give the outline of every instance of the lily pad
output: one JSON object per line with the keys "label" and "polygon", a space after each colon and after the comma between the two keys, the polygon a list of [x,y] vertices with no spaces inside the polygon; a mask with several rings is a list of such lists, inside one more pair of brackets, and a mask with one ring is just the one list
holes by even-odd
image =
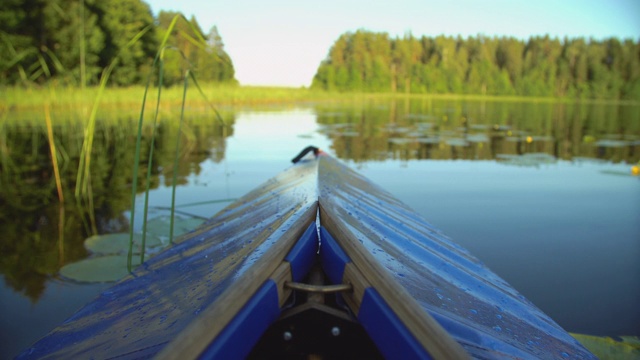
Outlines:
{"label": "lily pad", "polygon": [[[128,274],[127,267],[127,255],[108,255],[83,260],[63,266],[60,270],[60,275],[66,278],[81,282],[113,282],[122,278]],[[140,263],[138,256],[134,256],[132,260],[133,266],[138,266]]]}
{"label": "lily pad", "polygon": [[417,142],[424,144],[438,144],[440,143],[440,139],[436,137],[427,137],[425,138],[419,138],[418,137]]}
{"label": "lily pad", "polygon": [[603,140],[600,140],[595,143],[596,146],[601,147],[606,147],[615,148],[628,146],[630,144],[626,141],[620,140],[614,140],[607,139]]}
{"label": "lily pad", "polygon": [[356,131],[343,131],[336,134],[338,135],[346,137],[356,137],[360,136],[360,133]]}
{"label": "lily pad", "polygon": [[[168,239],[170,234],[170,217],[162,216],[149,220],[147,223],[147,232],[156,236]],[[174,218],[174,237],[184,234],[193,230],[202,224],[206,220],[198,218]]]}
{"label": "lily pad", "polygon": [[481,143],[485,142],[489,142],[489,137],[485,134],[480,133],[476,134],[471,134],[466,137],[466,140],[470,142]]}
{"label": "lily pad", "polygon": [[[86,249],[93,253],[102,254],[120,254],[128,252],[129,247],[130,235],[129,233],[114,233],[112,234],[108,234],[93,236],[86,239],[84,243]],[[147,234],[145,242],[145,247],[153,247],[162,245],[161,241],[158,237],[151,234]],[[142,234],[134,234],[134,252],[139,253],[142,243]]]}
{"label": "lily pad", "polygon": [[408,144],[412,142],[412,140],[407,138],[390,138],[389,137],[388,142],[393,144],[400,145]]}
{"label": "lily pad", "polygon": [[621,336],[622,342],[609,337],[602,337],[572,333],[570,334],[575,338],[594,354],[601,359],[640,359],[640,341],[637,337],[627,336]]}
{"label": "lily pad", "polygon": [[485,124],[472,124],[469,126],[471,129],[478,130],[485,130],[493,128],[493,126]]}
{"label": "lily pad", "polygon": [[536,167],[545,164],[549,164],[554,163],[557,159],[552,155],[544,153],[528,153],[522,155],[500,154],[496,155],[496,160],[502,163],[510,165],[523,166],[532,166]]}
{"label": "lily pad", "polygon": [[465,139],[459,138],[450,138],[445,141],[446,144],[451,146],[458,147],[465,147],[469,145],[469,144]]}

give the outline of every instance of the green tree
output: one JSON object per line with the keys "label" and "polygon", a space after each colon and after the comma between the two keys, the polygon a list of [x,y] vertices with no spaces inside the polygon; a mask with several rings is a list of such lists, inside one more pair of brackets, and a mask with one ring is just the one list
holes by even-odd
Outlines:
{"label": "green tree", "polygon": [[82,85],[93,84],[97,83],[102,68],[99,53],[105,49],[105,35],[103,29],[99,25],[98,13],[100,13],[96,8],[97,0],[83,0],[67,1],[57,0],[48,2],[44,8],[45,20],[45,27],[50,35],[49,43],[61,65],[60,70],[64,71],[63,75],[67,78],[68,82]]}
{"label": "green tree", "polygon": [[510,37],[496,38],[486,37],[481,35],[464,39],[445,36],[414,38],[411,34],[392,39],[387,34],[359,30],[354,33],[345,33],[338,38],[319,67],[313,82],[313,87],[325,89],[403,92],[460,93],[498,95],[553,96],[587,98],[637,99],[640,86],[640,43],[628,40],[609,39],[602,41],[566,38],[562,41],[548,36],[530,38],[526,42]]}
{"label": "green tree", "polygon": [[77,82],[95,78],[100,71],[99,57],[97,53],[104,49],[104,33],[98,25],[98,15],[93,7],[96,1],[92,0],[75,0],[71,1],[55,0],[42,1],[10,0],[0,4],[0,80],[4,83],[14,83],[21,80],[41,82],[54,77],[64,78],[67,82]]}
{"label": "green tree", "polygon": [[21,80],[21,77],[26,75],[23,71],[25,65],[33,63],[37,61],[37,54],[38,50],[35,36],[38,32],[35,25],[38,23],[33,20],[40,15],[36,6],[30,4],[25,0],[7,0],[0,2],[0,84],[15,83]]}
{"label": "green tree", "polygon": [[203,78],[211,81],[228,82],[235,82],[235,71],[230,56],[225,52],[222,38],[215,24],[210,30],[207,36],[207,46],[198,66],[200,73],[204,74]]}
{"label": "green tree", "polygon": [[496,51],[496,61],[499,68],[506,70],[512,84],[517,85],[520,80],[522,75],[523,63],[524,44],[520,41],[514,38],[503,38],[498,41],[498,45]]}
{"label": "green tree", "polygon": [[224,50],[224,44],[216,26],[212,27],[208,34],[204,34],[194,16],[188,22],[180,13],[174,12],[160,11],[158,18],[159,27],[158,38],[164,38],[174,18],[179,17],[169,37],[168,43],[169,48],[165,49],[164,62],[164,84],[171,85],[181,82],[187,70],[194,71],[201,81],[220,82],[235,82],[235,73],[231,59]]}
{"label": "green tree", "polygon": [[[157,50],[158,43],[153,25],[154,21],[152,14],[148,5],[140,0],[111,0],[97,2],[97,11],[101,11],[100,23],[106,36],[104,50],[100,53],[101,65],[106,68],[117,56],[118,64],[111,76],[112,83],[118,85],[126,85],[143,82],[151,69],[151,64]],[[149,26],[152,27],[140,39],[127,48],[127,45],[136,35]]]}

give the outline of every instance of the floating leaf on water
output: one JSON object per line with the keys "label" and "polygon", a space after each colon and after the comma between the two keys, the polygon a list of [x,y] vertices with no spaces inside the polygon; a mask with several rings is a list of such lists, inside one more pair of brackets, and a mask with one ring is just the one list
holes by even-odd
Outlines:
{"label": "floating leaf on water", "polygon": [[336,123],[334,124],[325,124],[321,125],[323,129],[324,128],[328,128],[337,129],[348,127],[349,127],[353,124],[347,123]]}
{"label": "floating leaf on water", "polygon": [[[166,238],[168,239],[170,234],[170,217],[162,216],[151,219],[147,223],[147,232],[156,236]],[[205,219],[195,218],[178,218],[180,217],[174,219],[174,237],[184,234],[193,230],[204,223]]]}
{"label": "floating leaf on water", "polygon": [[418,131],[413,131],[411,132],[406,133],[406,136],[411,137],[417,138],[418,137],[426,135],[422,132]]}
{"label": "floating leaf on water", "polygon": [[624,147],[629,145],[629,142],[621,140],[600,140],[595,143],[596,146],[601,147]]}
{"label": "floating leaf on water", "polygon": [[543,162],[554,162],[556,161],[556,157],[552,155],[545,153],[539,152],[541,153],[526,153],[522,155],[522,157]]}
{"label": "floating leaf on water", "polygon": [[318,132],[325,134],[330,134],[330,135],[334,134],[340,130],[341,129],[348,128],[352,127],[352,125],[348,123],[341,123],[337,124],[322,124],[318,130]]}
{"label": "floating leaf on water", "polygon": [[551,142],[555,141],[555,138],[552,136],[532,136],[532,141],[539,142]]}
{"label": "floating leaf on water", "polygon": [[404,138],[390,138],[389,137],[388,142],[391,143],[399,145],[409,144],[410,143],[414,141],[412,139]]}
{"label": "floating leaf on water", "polygon": [[478,143],[481,142],[489,142],[489,139],[487,135],[485,134],[471,134],[466,137],[466,141]]}
{"label": "floating leaf on water", "polygon": [[610,170],[600,170],[600,173],[610,175],[621,176],[625,177],[629,176],[633,176],[635,175],[631,172],[620,171]]}
{"label": "floating leaf on water", "polygon": [[607,161],[602,159],[586,157],[573,157],[572,160],[574,162],[582,163],[586,163],[603,164],[609,162]]}
{"label": "floating leaf on water", "polygon": [[484,130],[493,128],[493,126],[484,124],[473,124],[468,127],[475,130]]}
{"label": "floating leaf on water", "polygon": [[440,141],[440,139],[436,137],[428,137],[426,138],[419,138],[418,137],[417,142],[425,144],[438,144]]}
{"label": "floating leaf on water", "polygon": [[[127,267],[127,255],[108,255],[83,260],[63,266],[60,270],[60,275],[69,279],[81,282],[111,282],[119,280],[128,274]],[[139,257],[133,256],[133,266],[139,266]]]}
{"label": "floating leaf on water", "polygon": [[[421,130],[428,130],[434,127],[434,123],[428,122],[422,122],[414,124]],[[433,116],[429,116],[430,119],[436,118]]]}
{"label": "floating leaf on water", "polygon": [[360,136],[360,133],[356,131],[342,131],[337,133],[334,135],[338,135],[346,137],[355,137]]}
{"label": "floating leaf on water", "polygon": [[502,163],[510,165],[523,166],[538,166],[542,164],[546,164],[553,163],[557,160],[554,156],[546,153],[529,153],[521,155],[501,154],[496,155],[496,160]]}
{"label": "floating leaf on water", "polygon": [[394,133],[407,133],[411,131],[411,129],[407,127],[403,127],[395,124],[387,124],[383,129],[383,130]]}
{"label": "floating leaf on water", "polygon": [[445,140],[445,143],[451,146],[459,146],[464,147],[469,145],[469,144],[465,139],[457,138],[451,138],[453,139],[449,139]]}
{"label": "floating leaf on water", "polygon": [[608,337],[602,337],[587,335],[571,333],[573,337],[600,359],[640,359],[640,340],[638,337],[628,336],[621,336],[622,341],[616,341],[615,339]]}
{"label": "floating leaf on water", "polygon": [[[114,233],[112,234],[108,234],[92,236],[86,239],[84,243],[86,249],[93,253],[104,254],[119,254],[128,252],[130,239],[130,233]],[[145,242],[145,247],[153,247],[162,245],[162,241],[158,237],[151,234],[147,234]],[[142,234],[134,234],[133,238],[134,242],[134,253],[140,253],[140,250],[142,242]]]}
{"label": "floating leaf on water", "polygon": [[495,131],[506,131],[511,129],[511,126],[505,125],[496,125],[498,124],[494,125],[493,124],[492,129]]}
{"label": "floating leaf on water", "polygon": [[407,114],[404,116],[407,120],[408,119],[426,120],[433,119],[434,117],[433,115],[421,114]]}
{"label": "floating leaf on water", "polygon": [[509,154],[497,154],[496,157],[496,159],[509,160],[521,157],[519,155]]}

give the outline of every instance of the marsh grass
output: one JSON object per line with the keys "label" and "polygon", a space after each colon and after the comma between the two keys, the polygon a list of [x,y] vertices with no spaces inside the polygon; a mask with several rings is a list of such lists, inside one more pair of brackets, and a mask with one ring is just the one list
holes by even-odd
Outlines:
{"label": "marsh grass", "polygon": [[[457,100],[535,103],[578,103],[591,104],[595,103],[639,105],[639,101],[581,100],[562,98],[511,97],[449,94],[402,94],[382,93],[330,92],[306,88],[246,86],[224,83],[203,83],[199,84],[203,96],[191,98],[185,110],[185,114],[210,111],[212,104],[219,109],[232,108],[240,108],[245,106],[270,108],[272,106],[294,106],[298,104],[313,103],[336,102],[345,103],[394,99],[412,99]],[[80,112],[81,108],[91,108],[99,92],[98,87],[87,87],[84,91],[78,87],[63,87],[52,84],[41,87],[20,87],[0,88],[3,95],[0,99],[0,111],[26,114],[30,112],[42,114],[43,105],[48,101],[51,88],[56,92],[56,102],[50,102],[51,114]],[[117,109],[118,112],[131,112],[133,118],[140,112],[140,99],[145,91],[145,86],[131,86],[122,88],[114,87],[106,87],[100,95],[100,112]],[[163,100],[159,107],[163,114],[169,114],[177,117],[183,100],[183,86],[163,87]],[[3,120],[0,116],[0,121],[17,121],[14,115]],[[147,104],[146,112],[154,109],[154,104]],[[197,77],[197,73],[191,72],[190,77]],[[53,116],[56,123],[61,120]]]}
{"label": "marsh grass", "polygon": [[[358,94],[342,93],[333,93],[305,88],[243,86],[227,83],[199,83],[200,87],[205,98],[194,98],[189,101],[189,108],[208,108],[212,104],[218,106],[233,106],[290,103],[348,99]],[[53,83],[42,87],[12,87],[3,89],[4,95],[0,102],[0,108],[27,110],[41,107],[47,98],[48,88],[55,88],[58,94],[56,104],[51,104],[53,108],[60,108],[72,111],[82,105],[91,106],[99,91],[98,87],[87,87],[83,92],[81,88],[57,86]],[[129,87],[109,87],[103,90],[101,97],[101,109],[107,109],[111,108],[140,110],[140,99],[144,92],[146,86],[131,86]],[[172,86],[163,88],[163,101],[160,106],[164,109],[175,108],[182,103],[183,91],[183,86]],[[191,72],[191,76],[197,78],[197,72]]]}

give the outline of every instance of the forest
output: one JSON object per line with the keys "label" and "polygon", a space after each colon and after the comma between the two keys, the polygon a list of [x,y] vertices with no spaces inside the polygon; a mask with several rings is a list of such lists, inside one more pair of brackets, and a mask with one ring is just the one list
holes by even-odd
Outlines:
{"label": "forest", "polygon": [[[603,39],[532,37],[525,40],[512,37],[490,37],[479,35],[465,38],[441,35],[415,37],[409,33],[396,38],[386,33],[359,30],[342,34],[329,49],[326,59],[322,60],[312,81],[311,89],[332,92],[357,92],[415,94],[462,94],[508,96],[553,97],[575,99],[640,100],[640,40],[611,38]],[[71,87],[97,86],[103,72],[111,64],[116,64],[109,78],[109,85],[122,87],[144,84],[152,70],[154,57],[161,50],[163,54],[163,84],[169,86],[182,80],[187,69],[194,72],[200,81],[237,84],[232,60],[225,50],[222,38],[215,26],[204,32],[194,17],[187,19],[179,13],[163,11],[154,16],[148,4],[141,0],[2,0],[0,4],[0,86],[50,84]],[[177,14],[180,18],[171,33],[166,34]],[[165,48],[158,49],[166,35],[169,40]]]}
{"label": "forest", "polygon": [[329,90],[348,91],[417,93],[440,94],[446,93],[465,94],[552,97],[640,100],[640,42],[629,39],[621,40],[614,38],[599,40],[579,38],[561,40],[547,36],[532,37],[525,41],[511,37],[488,37],[480,35],[468,38],[445,36],[415,38],[410,34],[392,39],[388,34],[359,30],[341,35],[332,46],[326,59],[321,63],[313,80],[312,87]]}
{"label": "forest", "polygon": [[[157,53],[159,45],[166,34],[173,19],[179,13],[162,11],[154,18],[149,5],[140,0],[2,0],[0,4],[0,85],[39,84],[51,81],[64,86],[90,86],[98,83],[103,70],[113,62],[118,61],[110,78],[110,85],[125,86],[144,83],[152,69],[153,60]],[[221,36],[215,26],[205,33],[193,16],[188,20],[182,16],[174,27],[164,52],[164,84],[170,85],[183,79],[186,68],[195,71],[199,80],[214,82],[235,82],[233,63],[225,51]]]}

